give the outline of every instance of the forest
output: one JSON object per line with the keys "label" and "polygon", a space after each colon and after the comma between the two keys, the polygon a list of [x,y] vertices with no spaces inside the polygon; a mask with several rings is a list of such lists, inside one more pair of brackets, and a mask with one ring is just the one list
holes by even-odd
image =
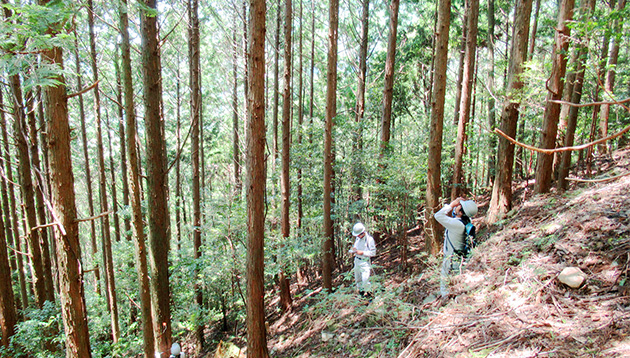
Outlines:
{"label": "forest", "polygon": [[[0,35],[0,357],[180,357],[223,357],[512,357],[623,356],[630,353],[629,287],[630,241],[630,152],[630,54],[627,0],[429,0],[326,0],[144,0],[134,1],[2,0]],[[451,279],[455,300],[437,300],[445,230],[433,216],[445,205],[459,197],[476,201],[480,211],[473,219],[481,244],[473,252],[467,270]],[[353,226],[361,221],[377,243],[373,274],[374,297],[361,298],[355,290],[352,264]],[[592,277],[576,292],[557,282],[561,265],[582,267]],[[563,333],[568,322],[593,328],[587,333]],[[530,304],[513,307],[506,297],[518,291]],[[546,315],[532,309],[537,304],[557,313]]]}

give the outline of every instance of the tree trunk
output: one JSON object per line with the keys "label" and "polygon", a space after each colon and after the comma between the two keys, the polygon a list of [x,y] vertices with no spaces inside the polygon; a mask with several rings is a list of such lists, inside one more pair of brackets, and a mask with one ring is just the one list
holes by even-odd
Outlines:
{"label": "tree trunk", "polygon": [[[81,123],[81,136],[83,152],[84,165],[87,194],[87,198],[90,218],[95,216],[94,205],[94,197],[92,188],[91,167],[87,142],[86,118],[83,98],[83,94],[78,95],[79,111],[79,115]],[[94,271],[94,289],[99,296],[101,295],[100,288],[100,271],[97,257],[98,247],[96,241],[96,220],[90,220],[90,239],[92,260],[95,266]],[[79,56],[78,34],[75,26],[75,58],[77,78],[77,85],[79,89],[83,88],[81,73],[81,62]]]}
{"label": "tree trunk", "polygon": [[[615,19],[612,27],[614,32],[619,35],[612,38],[613,44],[608,60],[608,69],[606,75],[604,86],[604,90],[609,96],[613,94],[616,74],[616,69],[619,55],[620,45],[622,38],[621,34],[623,26],[624,25],[619,23],[619,19]],[[600,138],[604,138],[608,136],[608,129],[610,110],[610,104],[603,104],[601,107],[601,117],[599,125],[599,134]],[[623,11],[626,5],[626,0],[618,0],[616,11],[620,13]],[[603,143],[599,145],[599,147],[602,153],[608,153],[608,143]]]}
{"label": "tree trunk", "polygon": [[440,242],[442,229],[433,216],[440,207],[441,190],[440,185],[443,124],[446,84],[446,73],[448,58],[448,45],[451,9],[451,0],[439,0],[435,44],[436,48],[434,75],[434,83],[431,104],[432,109],[430,126],[428,160],[427,177],[425,224],[425,250],[432,255],[437,255],[441,247]]}
{"label": "tree trunk", "polygon": [[7,349],[9,347],[10,339],[16,332],[17,315],[11,277],[12,276],[7,249],[8,249],[5,234],[4,220],[0,214],[0,275],[3,279],[0,282],[0,325],[1,339],[0,344]]}
{"label": "tree trunk", "polygon": [[[585,58],[588,52],[588,48],[589,36],[582,34],[582,42],[577,43],[577,49],[575,72],[575,76],[572,94],[570,100],[571,103],[579,104],[581,100],[584,81],[584,77],[586,69],[585,62]],[[573,146],[575,133],[577,126],[578,113],[579,107],[574,106],[570,106],[568,111],[566,133],[564,143],[565,147]],[[572,151],[566,151],[562,153],[559,166],[558,181],[558,188],[565,191],[568,187],[568,182],[566,178],[569,172],[571,164]],[[595,6],[595,0],[582,0],[582,6],[585,11],[583,14],[585,20],[591,17]]]}
{"label": "tree trunk", "polygon": [[[513,138],[516,136],[520,103],[518,93],[524,86],[521,76],[524,70],[523,65],[527,57],[527,49],[529,30],[529,24],[532,7],[532,0],[519,0],[516,5],[513,39],[510,55],[508,90],[508,97],[504,100],[501,118],[501,130]],[[501,136],[499,143],[497,162],[497,169],[487,219],[490,224],[497,221],[511,209],[512,203],[512,183],[514,155],[514,145]]]}
{"label": "tree trunk", "polygon": [[[291,116],[292,98],[291,88],[292,54],[292,30],[293,13],[291,0],[285,0],[285,13],[284,36],[285,40],[284,55],[284,76],[282,126],[282,164],[281,187],[282,204],[281,213],[281,225],[283,240],[288,240],[290,235],[290,183],[289,179],[290,169]],[[282,262],[285,259],[281,258],[281,266],[279,275],[281,307],[285,312],[291,309],[292,301],[289,284],[289,278],[285,276],[284,270]]]}
{"label": "tree trunk", "polygon": [[385,82],[383,94],[383,111],[381,125],[381,157],[387,149],[391,135],[391,130],[393,91],[394,75],[398,22],[399,0],[392,0],[389,7],[390,13],[390,18],[388,43],[385,67]]}
{"label": "tree trunk", "polygon": [[[555,44],[552,56],[553,62],[551,75],[547,83],[548,92],[543,125],[540,140],[540,148],[551,149],[555,148],[558,122],[561,104],[549,102],[549,100],[554,100],[558,101],[562,98],[567,60],[566,54],[569,45],[570,33],[570,29],[566,24],[572,20],[573,11],[575,0],[562,0],[559,11],[558,22],[555,37]],[[553,156],[554,155],[539,153],[536,171],[536,176],[535,193],[546,193],[551,189]]]}
{"label": "tree trunk", "polygon": [[322,254],[322,271],[323,287],[330,292],[332,289],[332,274],[334,262],[333,233],[334,235],[332,215],[332,188],[333,166],[334,159],[332,150],[333,142],[332,134],[336,112],[337,70],[338,15],[339,11],[339,5],[338,0],[331,0],[329,8],[328,65],[327,74],[326,109],[324,148],[324,183],[323,224],[324,238]]}
{"label": "tree trunk", "polygon": [[455,125],[459,122],[461,102],[461,97],[463,84],[462,80],[463,78],[465,65],[466,45],[467,41],[468,31],[470,0],[464,0],[464,10],[462,16],[462,37],[457,50],[459,54],[459,68],[457,80],[455,84],[456,88],[455,103],[455,109],[454,113],[453,124]]}
{"label": "tree trunk", "polygon": [[[273,98],[272,113],[273,149],[272,166],[274,173],[279,150],[278,129],[278,118],[279,96],[280,91],[279,88],[279,68],[280,46],[281,8],[282,0],[277,0],[278,4],[277,6],[274,50],[275,54],[274,58],[273,89],[274,87]],[[271,188],[275,193],[275,183]]]}
{"label": "tree trunk", "polygon": [[[88,0],[87,4],[88,20],[90,37],[91,61],[93,80],[96,85],[93,90],[94,96],[94,112],[97,129],[97,142],[99,169],[99,192],[100,196],[101,212],[105,213],[109,211],[109,204],[108,204],[106,171],[104,157],[104,150],[100,106],[99,80],[95,39],[94,34],[94,9],[92,0]],[[109,215],[104,215],[101,220],[102,228],[102,250],[103,262],[105,270],[106,296],[111,319],[112,335],[115,344],[120,337],[120,330],[118,318],[118,312],[113,262]]]}
{"label": "tree trunk", "polygon": [[352,180],[354,201],[362,199],[362,162],[361,157],[363,146],[363,119],[365,111],[365,94],[367,67],[368,37],[369,25],[369,6],[370,0],[362,0],[362,16],[361,20],[362,28],[360,43],[359,58],[359,67],[355,113],[356,131],[353,143],[353,161],[352,166],[353,178]]}
{"label": "tree trunk", "polygon": [[[303,24],[302,20],[303,10],[303,0],[300,0],[299,5],[299,13],[298,15],[300,27],[299,32],[299,44],[298,46],[299,50],[298,58],[299,56],[298,75],[298,139],[297,137],[298,146],[301,146],[303,137],[303,119],[304,115],[303,96]],[[303,193],[302,180],[302,169],[299,165],[297,172],[297,225],[298,229],[302,228],[303,209],[302,198]]]}
{"label": "tree trunk", "polygon": [[237,198],[241,197],[242,188],[241,169],[241,160],[239,135],[238,96],[238,59],[237,42],[236,19],[235,22],[235,27],[233,35],[233,94],[232,98],[233,122],[233,157],[234,173],[235,193]]}
{"label": "tree trunk", "polygon": [[[163,121],[161,112],[162,96],[160,53],[157,26],[158,16],[143,10],[141,14],[142,52],[142,66],[144,91],[147,168],[148,195],[149,257],[151,276],[152,311],[154,324],[155,347],[161,358],[168,357],[171,345],[171,321],[168,253],[170,245],[168,202],[167,194],[168,182]],[[143,6],[157,12],[157,0],[143,0]]]}
{"label": "tree trunk", "polygon": [[143,343],[144,358],[154,358],[155,354],[154,343],[155,342],[148,271],[146,253],[146,248],[140,184],[139,158],[137,148],[137,128],[134,104],[134,96],[130,52],[130,42],[128,28],[128,12],[127,1],[123,0],[120,4],[120,28],[122,36],[121,48],[125,114],[127,123],[126,150],[128,154],[129,174],[129,181],[135,249],[134,253],[140,300],[140,305],[142,321]]}
{"label": "tree trunk", "polygon": [[[129,199],[129,184],[127,162],[127,152],[125,146],[126,141],[124,123],[124,113],[122,77],[119,54],[117,50],[117,58],[115,62],[116,71],[117,89],[116,94],[117,98],[118,120],[119,151],[120,155],[120,170],[122,177],[121,181],[122,183],[123,207],[128,208],[130,204]],[[131,228],[131,222],[128,215],[124,215],[123,223],[126,241],[132,241]],[[112,163],[112,174],[114,171]],[[113,173],[112,175],[112,180],[114,180]]]}
{"label": "tree trunk", "polygon": [[250,7],[251,17],[249,21],[249,47],[247,52],[249,73],[247,144],[247,203],[248,225],[247,260],[247,348],[248,356],[254,358],[265,358],[269,357],[266,334],[264,296],[264,245],[265,227],[264,223],[266,170],[265,165],[265,109],[264,105],[265,61],[265,32],[266,5],[264,0],[250,0]]}
{"label": "tree trunk", "polygon": [[[200,181],[200,120],[201,102],[200,81],[201,77],[200,68],[200,55],[198,5],[198,0],[188,0],[188,4],[189,25],[188,29],[189,39],[189,56],[191,101],[190,106],[191,113],[190,117],[192,130],[191,139],[192,191],[193,217],[193,248],[195,260],[199,263],[202,255],[201,248],[202,241],[201,234],[201,204]],[[196,324],[195,334],[197,342],[197,355],[203,351],[204,341],[204,332],[203,315],[199,314]],[[201,312],[203,305],[203,287],[199,280],[200,274],[199,269],[195,268],[195,290],[197,309]]]}
{"label": "tree trunk", "polygon": [[[176,218],[175,220],[177,232],[176,237],[176,245],[178,254],[181,250],[182,234],[182,217],[181,219],[184,204],[182,198],[181,175],[181,156],[178,156],[175,160],[175,166],[176,170],[175,177],[175,198],[176,202],[175,207],[175,212]],[[176,129],[176,147],[181,149],[181,97],[180,80],[176,81],[176,113],[177,120]],[[178,53],[177,58],[176,77],[180,79],[180,70],[179,66],[180,62]]]}
{"label": "tree trunk", "polygon": [[[54,78],[60,84],[54,87],[50,86],[44,88],[44,103],[48,121],[47,125],[50,173],[51,179],[51,194],[54,219],[57,224],[55,228],[57,256],[59,267],[60,300],[65,331],[67,358],[87,358],[91,357],[86,307],[83,288],[83,274],[81,260],[81,254],[74,188],[74,179],[71,158],[71,139],[69,126],[65,80],[62,75],[58,75]],[[51,66],[56,65],[63,67],[63,56],[61,48],[54,47],[41,51],[42,62]],[[52,28],[60,28],[58,24],[52,24],[48,31],[52,35]],[[48,0],[40,0],[39,5],[45,5]]]}
{"label": "tree trunk", "polygon": [[116,242],[120,242],[121,238],[120,226],[120,222],[118,212],[118,200],[117,193],[116,178],[115,173],[117,168],[114,161],[114,157],[112,148],[111,129],[112,127],[110,122],[108,113],[106,108],[105,115],[106,121],[109,159],[109,167],[111,183],[112,209],[113,213],[112,213],[114,224],[113,222],[114,230],[114,238]]}
{"label": "tree trunk", "polygon": [[[495,91],[495,69],[494,65],[495,61],[495,34],[494,30],[495,26],[495,0],[488,0],[488,35],[487,39],[488,45],[488,60],[489,64],[488,77],[488,90],[490,94],[488,100],[488,125],[490,130],[494,130],[496,123],[496,105],[494,97]],[[488,145],[490,150],[488,164],[488,179],[487,183],[494,183],[490,181],[494,179],[496,172],[497,142],[497,138],[494,134],[488,137]]]}
{"label": "tree trunk", "polygon": [[531,35],[529,41],[528,60],[532,60],[534,52],[537,30],[539,14],[541,0],[536,0],[535,11],[533,23],[531,31]]}
{"label": "tree trunk", "polygon": [[[5,174],[3,176],[3,194],[6,187],[7,195],[3,195],[3,205],[6,222],[5,229],[7,230],[6,239],[9,245],[14,246],[18,252],[22,252],[18,225],[17,210],[13,177],[13,171],[11,167],[11,158],[9,146],[7,123],[4,115],[4,111],[0,111],[0,118],[2,129],[2,138],[4,145],[4,158],[3,156]],[[24,270],[23,258],[21,254],[15,254],[14,258],[16,262],[16,267],[18,275],[20,290],[20,295],[19,299],[20,303],[18,306],[19,309],[24,309],[28,307],[28,299],[26,281]],[[0,98],[0,103],[4,105],[2,98]],[[1,96],[2,90],[0,91]]]}
{"label": "tree trunk", "polygon": [[458,125],[457,139],[455,150],[455,161],[453,171],[453,184],[451,190],[451,198],[452,200],[463,195],[463,166],[464,148],[466,140],[466,128],[469,120],[472,92],[475,78],[474,74],[476,54],[479,10],[479,0],[468,0],[470,14],[469,12],[468,17],[465,54],[464,59],[464,70],[462,78],[462,92]]}

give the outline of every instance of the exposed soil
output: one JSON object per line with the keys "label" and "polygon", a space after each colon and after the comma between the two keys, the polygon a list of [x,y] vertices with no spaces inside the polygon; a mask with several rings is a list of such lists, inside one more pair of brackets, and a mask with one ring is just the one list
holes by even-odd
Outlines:
{"label": "exposed soil", "polygon": [[[361,298],[353,291],[351,274],[339,275],[334,294],[323,294],[318,288],[318,281],[293,285],[294,311],[283,315],[276,311],[277,302],[269,302],[269,346],[272,357],[630,357],[630,283],[628,277],[630,254],[630,174],[607,182],[577,183],[572,191],[533,196],[531,181],[515,185],[515,199],[522,201],[499,223],[488,227],[483,221],[484,200],[479,198],[480,213],[475,221],[482,242],[461,273],[453,275],[450,288],[452,295],[447,300],[437,299],[440,258],[427,258],[421,236],[410,237],[410,273],[403,272],[396,240],[391,238],[378,242],[379,256],[374,261],[376,294],[372,300]],[[616,152],[610,160],[600,161],[598,169],[606,178],[630,172],[630,150]],[[586,281],[579,289],[572,289],[557,280],[564,267],[578,267],[588,276]]]}

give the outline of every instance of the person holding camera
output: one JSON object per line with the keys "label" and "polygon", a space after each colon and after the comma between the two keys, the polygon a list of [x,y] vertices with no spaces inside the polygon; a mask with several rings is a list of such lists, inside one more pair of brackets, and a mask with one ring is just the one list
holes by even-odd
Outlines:
{"label": "person holding camera", "polygon": [[449,293],[446,284],[449,275],[454,263],[453,256],[456,251],[462,250],[466,233],[466,224],[470,223],[473,216],[477,214],[478,208],[476,203],[472,200],[465,200],[462,198],[457,198],[434,214],[434,217],[445,229],[443,249],[444,257],[441,270],[440,285],[440,293],[443,298],[447,297]]}
{"label": "person holding camera", "polygon": [[375,256],[376,252],[376,247],[375,242],[372,236],[368,234],[365,227],[362,223],[358,222],[353,227],[352,234],[356,239],[354,245],[349,251],[349,253],[354,254],[354,271],[357,288],[361,296],[367,297],[371,297],[371,286],[369,281],[371,272],[371,258]]}

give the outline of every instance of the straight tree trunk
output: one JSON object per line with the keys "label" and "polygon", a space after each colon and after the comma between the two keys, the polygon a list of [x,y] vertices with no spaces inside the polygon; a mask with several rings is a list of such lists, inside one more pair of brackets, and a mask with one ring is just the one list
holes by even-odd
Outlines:
{"label": "straight tree trunk", "polygon": [[116,168],[112,147],[111,131],[112,127],[110,122],[108,113],[106,108],[105,114],[106,122],[106,128],[108,144],[109,162],[109,167],[111,183],[112,207],[114,223],[114,238],[116,242],[120,242],[121,238],[120,226],[120,222],[118,212],[118,201],[116,181],[116,175],[115,177]]}
{"label": "straight tree trunk", "polygon": [[[619,55],[620,43],[622,40],[621,32],[623,25],[619,23],[619,19],[615,19],[613,25],[613,30],[617,35],[612,38],[613,43],[608,60],[608,69],[606,75],[604,86],[604,90],[610,97],[613,93],[616,74],[616,69]],[[601,118],[599,124],[599,134],[600,138],[604,138],[608,136],[608,132],[610,109],[610,104],[603,104],[601,107]],[[626,0],[618,0],[616,11],[620,13],[623,11],[626,5]],[[607,143],[602,143],[599,147],[602,153],[608,153],[608,148]]]}
{"label": "straight tree trunk", "polygon": [[456,125],[459,121],[460,113],[463,78],[465,65],[466,45],[467,41],[468,31],[470,0],[464,0],[464,10],[462,16],[462,38],[459,45],[457,52],[459,52],[459,68],[457,80],[456,84],[455,109],[454,113],[453,124]]}
{"label": "straight tree trunk", "polygon": [[[191,113],[190,117],[192,130],[191,141],[192,179],[193,225],[193,247],[195,260],[200,261],[202,256],[201,247],[202,243],[201,232],[201,203],[200,180],[200,128],[201,94],[200,81],[201,77],[200,68],[200,55],[198,5],[198,0],[188,0],[189,27],[189,63],[190,67]],[[203,317],[201,314],[196,323],[195,334],[197,342],[197,353],[199,354],[203,351],[204,341],[204,330]],[[203,286],[199,281],[200,273],[198,269],[195,269],[195,291],[197,307],[201,312],[203,305]]]}
{"label": "straight tree trunk", "polygon": [[[0,119],[2,127],[2,137],[4,145],[4,168],[5,172],[3,176],[3,190],[6,188],[7,195],[3,195],[3,205],[7,231],[6,238],[8,244],[14,246],[18,252],[22,252],[18,225],[17,210],[13,177],[13,171],[11,167],[11,155],[10,155],[7,123],[4,115],[4,111],[0,111]],[[24,270],[23,258],[21,254],[16,254],[15,257],[20,289],[20,293],[18,309],[24,309],[28,307],[28,300],[26,280]],[[0,103],[5,104],[1,98]],[[0,94],[3,92],[0,89]]]}
{"label": "straight tree trunk", "polygon": [[236,18],[235,16],[235,27],[233,35],[233,94],[232,98],[233,116],[233,154],[234,176],[235,189],[237,198],[241,197],[242,188],[241,169],[241,156],[240,151],[238,103],[238,56]]}
{"label": "straight tree trunk", "polygon": [[[86,118],[84,105],[83,94],[78,95],[79,111],[79,115],[81,123],[81,136],[86,184],[89,213],[90,218],[95,216],[94,205],[94,196],[92,186],[91,169],[87,140]],[[91,254],[93,262],[95,266],[94,271],[94,289],[99,296],[101,295],[100,288],[100,270],[97,257],[98,247],[96,241],[96,220],[90,220],[90,234]],[[80,90],[83,87],[81,73],[82,73],[79,53],[78,34],[75,27],[75,58],[77,78],[77,85]]]}
{"label": "straight tree trunk", "polygon": [[[117,58],[115,62],[117,83],[116,84],[117,90],[116,94],[117,98],[118,120],[118,131],[120,147],[120,170],[122,177],[121,181],[122,183],[123,207],[128,208],[130,204],[129,199],[129,184],[127,162],[127,152],[125,146],[126,141],[124,123],[124,113],[122,77],[119,55],[117,50]],[[131,228],[131,221],[128,215],[125,215],[123,222],[125,233],[125,237],[127,241],[132,241]]]}
{"label": "straight tree trunk", "polygon": [[265,160],[265,63],[266,5],[264,0],[250,0],[249,41],[249,47],[247,53],[249,73],[247,102],[248,106],[247,145],[247,204],[248,226],[247,259],[247,346],[248,356],[254,358],[269,358],[266,335],[264,299],[264,226],[266,169]]}
{"label": "straight tree trunk", "polygon": [[[552,56],[553,62],[551,76],[547,82],[548,94],[540,142],[540,148],[551,149],[555,148],[557,133],[557,129],[561,105],[557,103],[549,102],[549,100],[554,100],[558,101],[562,98],[567,60],[566,54],[568,49],[570,36],[570,29],[567,25],[572,19],[573,11],[575,0],[562,0],[559,11],[558,21],[555,38],[555,44]],[[553,155],[547,154],[539,153],[536,171],[536,176],[535,193],[544,193],[549,192],[552,183],[552,175]]]}
{"label": "straight tree trunk", "polygon": [[529,39],[528,61],[533,59],[537,30],[538,22],[541,0],[536,0],[535,11],[533,23],[531,31],[531,35]]}
{"label": "straight tree trunk", "polygon": [[369,6],[370,0],[362,0],[362,15],[361,19],[362,29],[360,42],[359,59],[359,67],[355,113],[356,131],[353,146],[353,180],[352,178],[354,201],[362,199],[362,191],[361,186],[362,184],[361,155],[363,147],[363,121],[365,110],[365,93],[367,69],[368,36],[369,30]]}
{"label": "straight tree trunk", "polygon": [[17,315],[11,277],[12,275],[9,260],[7,243],[5,233],[4,219],[0,214],[0,275],[3,279],[0,282],[0,327],[1,339],[0,343],[4,348],[9,348],[10,338],[16,333]]}
{"label": "straight tree trunk", "polygon": [[279,69],[280,47],[281,7],[282,0],[277,0],[278,3],[276,17],[275,40],[274,49],[275,53],[274,60],[273,86],[274,90],[273,95],[272,120],[273,142],[273,157],[272,166],[274,173],[279,151],[278,126],[278,118],[279,96],[280,92],[279,85]]}
{"label": "straight tree trunk", "polygon": [[[575,72],[575,76],[572,94],[570,99],[571,103],[579,104],[581,100],[585,73],[586,69],[585,58],[588,52],[588,47],[589,37],[585,33],[582,37],[582,41],[577,44],[577,49]],[[567,118],[567,124],[564,142],[565,147],[573,146],[575,133],[577,126],[578,113],[579,107],[574,106],[570,106]],[[558,188],[562,190],[566,190],[568,186],[567,178],[570,168],[572,151],[562,152],[559,168],[558,179]],[[595,0],[582,0],[582,6],[584,10],[582,14],[584,20],[591,18],[595,5]]]}
{"label": "straight tree trunk", "polygon": [[442,229],[433,216],[440,207],[441,192],[440,181],[441,172],[442,144],[444,109],[446,88],[448,53],[448,46],[451,9],[451,0],[440,0],[438,6],[437,26],[436,28],[434,80],[433,92],[431,98],[431,115],[429,141],[426,200],[425,221],[425,250],[432,255],[437,255],[440,250],[440,241]]}
{"label": "straight tree trunk", "polygon": [[[175,191],[176,209],[175,211],[176,219],[175,219],[177,231],[176,238],[177,252],[181,252],[182,232],[182,220],[181,216],[183,209],[183,205],[181,182],[181,156],[176,158],[176,171],[175,178],[176,176]],[[181,78],[179,64],[179,52],[177,58],[176,76],[178,80],[176,84],[176,100],[177,104],[176,115],[177,119],[176,130],[177,137],[176,142],[176,147],[181,149],[181,97],[180,80]]]}
{"label": "straight tree trunk", "polygon": [[[282,126],[282,158],[281,193],[282,198],[281,221],[282,236],[284,240],[288,240],[290,235],[290,183],[289,179],[290,169],[291,116],[292,98],[291,88],[292,54],[292,23],[293,19],[292,0],[285,0],[285,13],[284,36],[285,40],[284,55],[284,76]],[[292,301],[289,283],[289,278],[285,276],[284,269],[281,264],[279,275],[281,308],[285,312],[290,310],[292,305]]]}
{"label": "straight tree trunk", "polygon": [[464,61],[464,70],[462,78],[462,94],[461,98],[457,137],[455,152],[455,161],[453,171],[453,184],[451,190],[451,198],[452,200],[463,195],[463,166],[464,150],[466,139],[466,128],[469,120],[472,94],[475,77],[474,74],[476,54],[478,25],[479,9],[479,0],[468,0],[469,6],[466,41]]}
{"label": "straight tree trunk", "polygon": [[[299,0],[299,12],[298,16],[300,25],[299,32],[299,36],[298,55],[299,59],[298,72],[298,139],[297,137],[298,146],[302,146],[303,136],[303,119],[304,115],[303,96],[304,92],[303,87],[303,17],[303,0]],[[297,224],[298,230],[302,228],[303,209],[302,198],[303,193],[302,180],[302,169],[299,165],[297,172]]]}
{"label": "straight tree trunk", "polygon": [[[144,92],[147,165],[148,198],[149,254],[149,260],[151,272],[151,280],[152,310],[154,326],[155,350],[159,352],[160,358],[168,357],[171,345],[171,321],[168,253],[170,245],[169,219],[167,191],[167,169],[163,120],[161,111],[162,95],[160,53],[157,25],[158,16],[143,10],[141,14],[142,53],[142,68]],[[142,0],[143,5],[157,13],[157,0]]]}
{"label": "straight tree trunk", "polygon": [[332,216],[332,188],[333,166],[334,159],[332,147],[333,143],[332,133],[336,114],[337,68],[338,22],[339,4],[338,0],[330,0],[329,6],[328,62],[327,71],[326,110],[325,128],[324,149],[324,184],[323,223],[324,237],[322,255],[322,271],[323,287],[330,292],[332,289],[332,273],[334,265],[334,257],[333,236],[334,232]]}
{"label": "straight tree trunk", "polygon": [[[62,75],[56,75],[55,79],[59,84],[55,86],[48,86],[43,89],[45,110],[47,115],[47,142],[50,168],[52,205],[56,224],[55,228],[56,246],[56,254],[59,266],[60,300],[66,340],[65,345],[67,358],[90,358],[91,354],[87,316],[83,284],[83,274],[81,260],[81,254],[74,188],[74,179],[72,165],[70,128],[68,119],[67,98],[65,80]],[[42,62],[49,65],[56,65],[63,68],[63,54],[60,47],[52,47],[41,52]],[[48,33],[54,35],[53,28],[60,28],[60,24],[51,24]],[[45,5],[49,0],[39,0],[39,5]]]}
{"label": "straight tree trunk", "polygon": [[[521,76],[524,70],[523,65],[526,60],[529,31],[529,24],[532,7],[532,0],[519,0],[516,5],[513,39],[510,54],[508,85],[508,94],[504,102],[501,117],[501,130],[513,138],[516,136],[520,103],[518,93],[524,86]],[[502,137],[500,137],[497,161],[497,167],[487,219],[490,224],[497,221],[512,208],[512,185],[514,154],[514,144]]]}
{"label": "straight tree trunk", "polygon": [[[488,35],[487,39],[488,43],[488,61],[489,65],[488,78],[488,89],[490,93],[488,100],[488,124],[490,129],[493,130],[496,125],[496,105],[494,97],[495,91],[495,69],[494,65],[495,61],[495,34],[494,30],[495,26],[495,0],[488,0]],[[497,136],[491,135],[488,139],[489,150],[488,173],[489,182],[494,179],[496,173],[497,141]]]}
{"label": "straight tree trunk", "polygon": [[[94,9],[92,0],[88,0],[87,5],[89,31],[90,35],[90,42],[91,64],[94,83],[96,83],[94,90],[94,111],[97,130],[97,142],[99,169],[99,188],[101,212],[106,214],[109,210],[107,191],[106,167],[105,166],[103,138],[100,107],[100,97],[98,81],[99,81],[95,38],[94,31]],[[120,337],[120,328],[119,324],[113,261],[109,215],[104,215],[101,220],[102,228],[102,250],[103,262],[105,270],[106,295],[111,322],[113,342],[116,343]]]}
{"label": "straight tree trunk", "polygon": [[130,52],[130,42],[128,28],[128,13],[127,0],[122,0],[120,4],[120,28],[122,36],[121,50],[122,60],[122,76],[124,92],[124,102],[127,132],[125,146],[128,154],[129,168],[129,181],[135,249],[134,254],[138,283],[142,324],[144,358],[154,358],[155,353],[154,344],[155,340],[152,313],[148,268],[146,255],[146,238],[143,219],[140,180],[139,159],[137,148],[137,126],[135,112],[133,85]]}
{"label": "straight tree trunk", "polygon": [[397,35],[399,4],[399,0],[392,0],[389,7],[390,13],[390,19],[387,51],[385,67],[385,82],[383,94],[383,111],[381,125],[381,156],[384,154],[388,147],[391,135],[391,130],[393,91],[394,75]]}
{"label": "straight tree trunk", "polygon": [[315,56],[315,41],[316,37],[315,30],[315,3],[313,0],[312,4],[311,31],[311,45],[310,58],[311,62],[310,67],[310,77],[309,114],[309,119],[310,123],[309,130],[309,144],[312,143],[313,126],[314,120],[313,116],[314,112],[314,72],[315,64],[314,66]]}

